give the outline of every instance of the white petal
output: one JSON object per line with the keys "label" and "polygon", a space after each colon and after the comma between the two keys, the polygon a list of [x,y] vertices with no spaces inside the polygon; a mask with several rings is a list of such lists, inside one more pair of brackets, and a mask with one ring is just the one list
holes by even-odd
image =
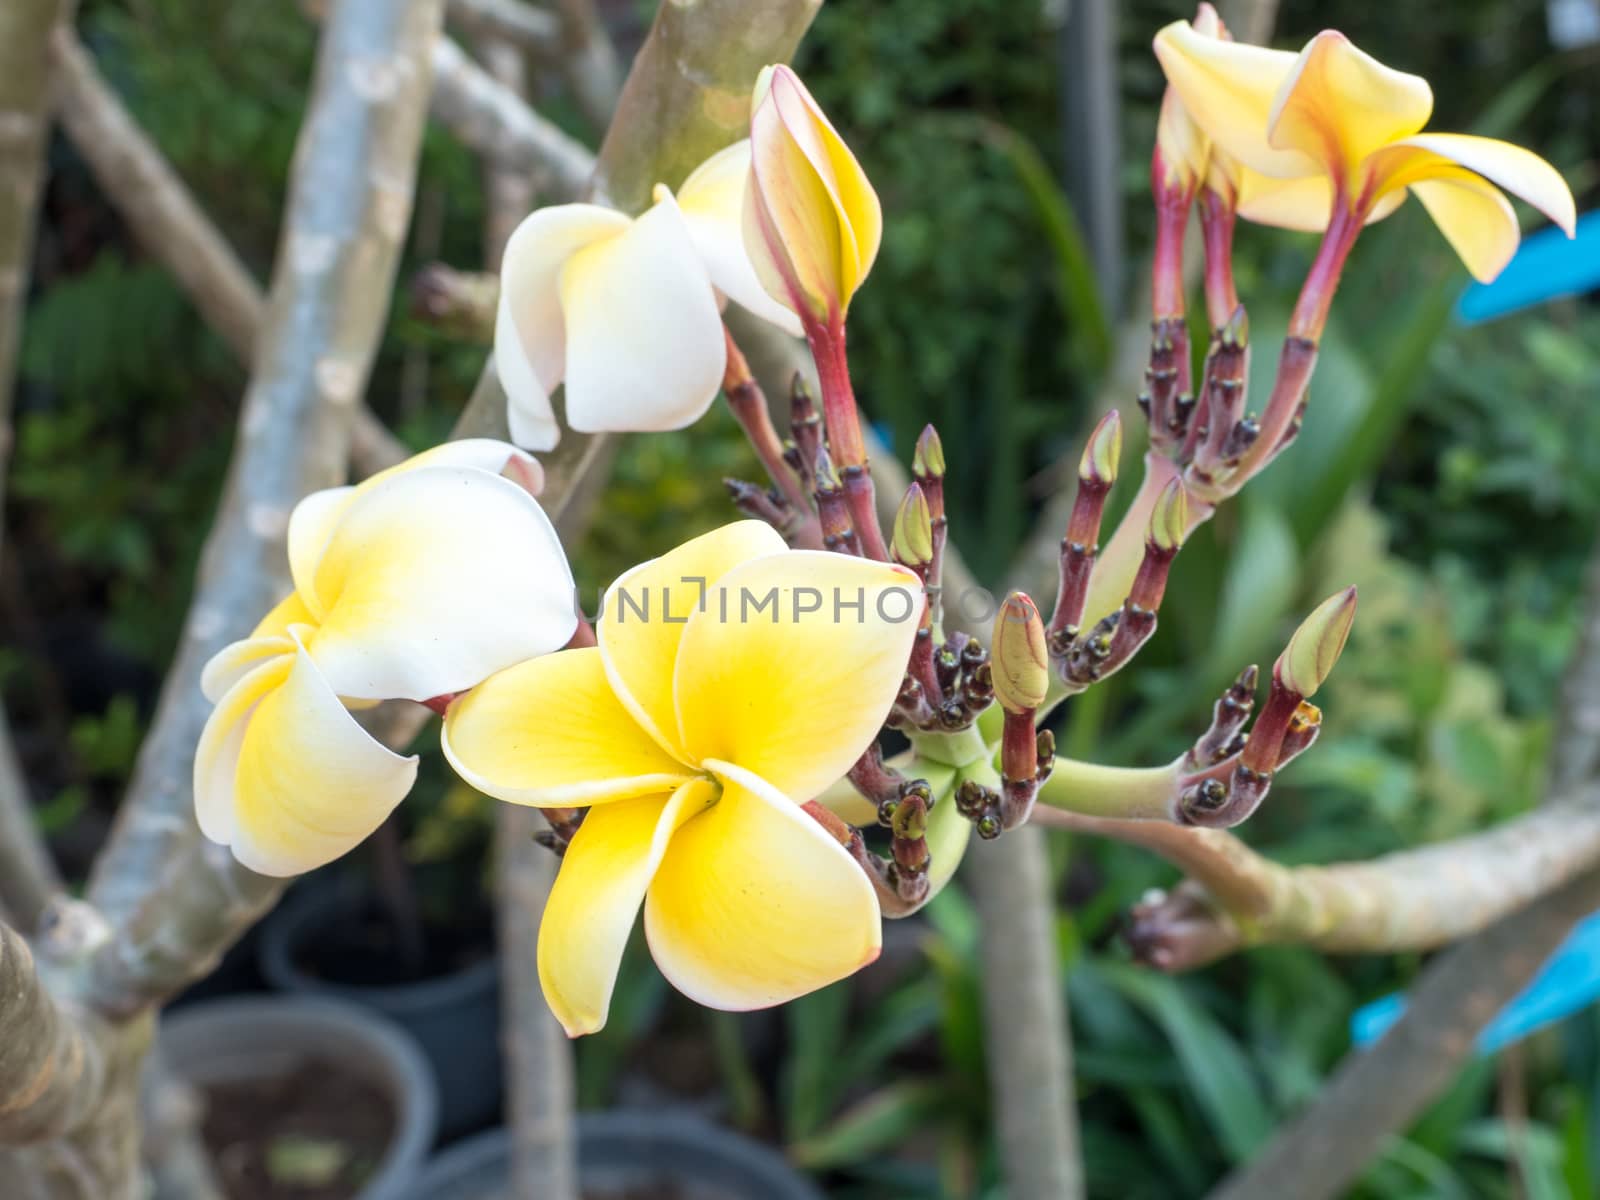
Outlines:
{"label": "white petal", "polygon": [[693,171],[677,193],[678,203],[698,252],[716,288],[737,304],[795,337],[804,332],[796,314],[773,298],[759,279],[746,248],[743,225],[745,194],[750,174],[751,150],[748,138],[719,151]]}
{"label": "white petal", "polygon": [[636,220],[624,235],[590,245],[571,257],[561,275],[561,303],[567,325],[566,419],[571,428],[584,431],[658,431],[685,427],[704,413],[720,389],[725,363],[725,339],[713,289],[676,203],[668,195]]}
{"label": "white petal", "polygon": [[577,621],[573,580],[554,528],[536,501],[514,482],[478,469],[440,466],[420,468],[385,480],[350,505],[319,563],[315,585],[328,610],[309,647],[340,696],[423,699],[464,690],[504,667],[559,648],[570,639]]}
{"label": "white petal", "polygon": [[566,332],[560,292],[560,275],[569,258],[581,249],[621,235],[631,227],[627,217],[612,210],[589,204],[571,204],[539,209],[524,220],[508,240],[502,262],[502,286],[496,321],[494,355],[497,371],[508,398],[508,420],[514,441],[533,449],[553,448],[560,435],[549,406],[549,396],[566,375]]}

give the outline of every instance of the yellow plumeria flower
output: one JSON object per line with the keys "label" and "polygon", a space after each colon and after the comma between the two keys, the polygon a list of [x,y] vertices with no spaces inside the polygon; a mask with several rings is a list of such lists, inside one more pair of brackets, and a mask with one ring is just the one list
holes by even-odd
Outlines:
{"label": "yellow plumeria flower", "polygon": [[636,219],[591,203],[540,208],[519,225],[506,246],[495,334],[495,364],[507,394],[510,430],[515,443],[534,449],[550,449],[560,438],[549,396],[564,382],[567,425],[579,431],[651,431],[681,428],[702,416],[721,387],[726,353],[719,306],[726,297],[796,336],[801,330],[793,315],[766,295],[745,252],[741,220],[751,146],[744,140],[716,153],[686,178],[677,196],[658,186],[653,206]]}
{"label": "yellow plumeria flower", "polygon": [[1506,142],[1477,136],[1422,132],[1432,110],[1432,93],[1425,79],[1386,68],[1333,30],[1317,34],[1299,55],[1219,40],[1179,21],[1160,31],[1154,49],[1184,107],[1208,137],[1245,168],[1239,187],[1239,213],[1253,220],[1296,229],[1323,230],[1339,214],[1365,223],[1390,214],[1409,193],[1416,195],[1472,274],[1481,280],[1494,279],[1514,254],[1519,240],[1518,222],[1500,187],[1530,202],[1571,235],[1576,217],[1572,194],[1558,172],[1539,156]]}
{"label": "yellow plumeria flower", "polygon": [[477,439],[440,447],[354,487],[330,489],[305,498],[290,517],[289,556],[295,590],[245,639],[222,649],[205,668],[201,688],[216,706],[202,731],[194,767],[194,794],[200,830],[258,873],[280,876],[308,871],[344,854],[375,830],[410,790],[418,760],[393,753],[363,730],[348,710],[385,699],[425,700],[466,689],[504,666],[560,648],[572,637],[577,621],[572,578],[554,529],[530,492],[498,473],[518,452],[506,443]]}
{"label": "yellow plumeria flower", "polygon": [[745,244],[766,292],[806,320],[827,324],[844,319],[852,296],[870,272],[882,239],[881,204],[859,163],[795,73],[785,65],[765,67],[753,92],[751,184],[745,193]]}
{"label": "yellow plumeria flower", "polygon": [[603,1027],[622,951],[642,904],[650,950],[663,973],[681,992],[710,1007],[739,1010],[781,1003],[850,974],[877,957],[881,917],[872,886],[848,852],[799,807],[841,777],[875,737],[901,685],[924,597],[917,577],[893,565],[824,552],[791,551],[767,524],[746,520],[707,534],[625,574],[607,593],[597,627],[598,647],[565,651],[504,670],[451,704],[442,741],[451,764],[473,786],[504,801],[546,807],[589,807],[562,861],[542,922],[537,959],[546,999],[570,1035]]}
{"label": "yellow plumeria flower", "polygon": [[[1158,117],[1156,136],[1156,152],[1162,186],[1175,192],[1190,193],[1209,175],[1212,150],[1210,140],[1185,109],[1175,90],[1169,85],[1164,94]],[[1214,6],[1202,2],[1191,26],[1201,36],[1216,38],[1223,35],[1223,27]]]}

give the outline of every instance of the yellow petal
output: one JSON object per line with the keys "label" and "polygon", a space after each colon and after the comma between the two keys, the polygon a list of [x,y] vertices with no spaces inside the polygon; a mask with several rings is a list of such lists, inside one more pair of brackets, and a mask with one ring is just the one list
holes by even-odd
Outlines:
{"label": "yellow petal", "polygon": [[1322,174],[1321,162],[1293,149],[1276,149],[1268,140],[1268,123],[1277,91],[1297,62],[1294,54],[1219,39],[1199,33],[1186,21],[1177,21],[1159,31],[1153,47],[1169,82],[1191,118],[1210,139],[1246,167],[1266,175],[1282,178]]}
{"label": "yellow petal", "polygon": [[[1289,180],[1271,178],[1249,170],[1242,170],[1238,181],[1237,210],[1240,216],[1261,224],[1310,232],[1321,232],[1327,228],[1331,216],[1333,187],[1329,176],[1321,175]],[[1404,191],[1383,194],[1376,201],[1364,224],[1371,224],[1386,217],[1403,203]]]}
{"label": "yellow petal", "polygon": [[692,172],[677,193],[677,201],[698,253],[715,287],[730,299],[762,319],[797,337],[803,332],[794,312],[771,297],[760,281],[744,244],[743,225],[745,194],[749,181],[751,152],[748,138],[720,150]]}
{"label": "yellow petal", "polygon": [[1494,185],[1469,172],[1457,170],[1410,184],[1410,189],[1417,197],[1473,276],[1484,283],[1493,280],[1515,254],[1520,238],[1519,225],[1510,204]]}
{"label": "yellow petal", "polygon": [[673,677],[680,642],[689,616],[702,602],[708,589],[736,566],[758,557],[786,552],[787,547],[781,536],[763,521],[749,520],[729,524],[692,540],[623,574],[607,591],[597,623],[598,640],[609,679],[618,699],[658,744],[681,759],[682,753],[673,692]]}
{"label": "yellow petal", "polygon": [[877,958],[881,944],[880,914],[872,887],[849,854],[798,807],[765,782],[728,764],[707,764],[724,785],[720,801],[679,828],[670,841],[650,885],[645,902],[645,929],[654,959],[667,979],[689,998],[715,1009],[744,1010],[786,1002],[851,974]]}
{"label": "yellow petal", "polygon": [[1356,195],[1362,189],[1361,164],[1372,154],[1391,143],[1421,131],[1432,111],[1432,92],[1425,79],[1387,67],[1354,46],[1343,34],[1324,30],[1307,44],[1277,93],[1266,131],[1271,145],[1280,150],[1295,151],[1318,162]]}
{"label": "yellow petal", "polygon": [[212,657],[203,668],[200,684],[204,697],[215,704],[238,682],[266,660],[290,653],[294,650],[294,643],[286,634],[282,636],[255,636],[229,644]]}
{"label": "yellow petal", "polygon": [[345,512],[318,563],[314,588],[327,613],[309,646],[337,693],[350,697],[424,699],[469,688],[499,669],[558,648],[569,640],[577,622],[573,580],[553,527],[535,500],[510,480],[469,467],[427,466],[387,478],[357,498]]}
{"label": "yellow petal", "polygon": [[717,799],[717,787],[705,778],[686,783],[670,795],[650,795],[590,809],[567,849],[541,918],[537,952],[538,970],[546,1001],[570,1037],[596,1032],[604,1026],[620,960],[643,899],[675,829]]}
{"label": "yellow petal", "polygon": [[1571,237],[1574,233],[1576,214],[1572,192],[1558,171],[1543,158],[1516,145],[1495,139],[1468,135],[1438,133],[1413,136],[1378,155],[1373,164],[1383,187],[1400,188],[1429,177],[1442,167],[1461,166],[1475,172],[1539,209]]}
{"label": "yellow petal", "polygon": [[692,773],[659,747],[638,725],[612,692],[598,648],[579,648],[526,661],[491,676],[449,706],[442,735],[444,754],[459,774],[476,789],[503,801],[537,806],[579,806],[671,791]]}
{"label": "yellow petal", "polygon": [[728,572],[708,593],[705,608],[689,619],[679,651],[674,686],[683,744],[692,761],[719,759],[756,773],[786,795],[802,802],[816,796],[847,771],[879,731],[901,686],[924,602],[920,580],[901,567],[828,552],[793,551],[755,560]]}
{"label": "yellow petal", "polygon": [[572,429],[584,431],[656,431],[682,428],[702,416],[720,389],[726,358],[724,334],[710,278],[698,257],[690,231],[670,194],[665,194],[621,235],[597,242],[575,253],[561,271],[559,291],[566,327],[566,421]]}
{"label": "yellow petal", "polygon": [[297,504],[290,517],[287,538],[290,567],[303,608],[303,615],[289,615],[277,625],[280,630],[289,624],[320,620],[326,610],[315,594],[315,572],[322,553],[351,502],[388,479],[427,466],[471,467],[499,475],[513,458],[537,480],[542,480],[542,469],[535,459],[506,442],[483,437],[443,443],[375,474],[358,485],[327,489],[308,495]]}
{"label": "yellow petal", "polygon": [[854,293],[871,269],[882,238],[882,206],[856,159],[795,74],[783,65],[763,73],[752,118],[752,185],[746,196],[745,241],[758,276],[774,299],[787,306],[805,304],[818,319],[826,320],[831,311],[845,312]]}
{"label": "yellow petal", "polygon": [[494,339],[494,362],[508,398],[508,418],[513,441],[533,449],[550,449],[559,441],[559,431],[548,399],[566,375],[566,330],[559,287],[561,272],[572,255],[585,247],[625,234],[631,223],[625,215],[593,204],[570,204],[539,209],[524,220],[508,240],[502,261],[501,288]]}
{"label": "yellow petal", "polygon": [[1195,186],[1206,175],[1210,151],[1209,141],[1186,111],[1175,90],[1169,87],[1164,95],[1159,112],[1156,137],[1164,173],[1164,186],[1185,189]]}
{"label": "yellow petal", "polygon": [[196,756],[195,797],[202,831],[213,840],[230,845],[241,864],[259,873],[281,877],[311,870],[347,853],[377,828],[409,791],[415,779],[418,759],[395,754],[368,735],[342,705],[308,653],[298,646],[294,653],[264,665],[240,681],[219,704],[205,730]]}

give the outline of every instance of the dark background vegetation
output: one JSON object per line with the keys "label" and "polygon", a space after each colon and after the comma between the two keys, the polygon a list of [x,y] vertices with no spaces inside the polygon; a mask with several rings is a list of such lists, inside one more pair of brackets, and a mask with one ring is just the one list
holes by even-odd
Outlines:
{"label": "dark background vegetation", "polygon": [[[1466,276],[1416,204],[1364,236],[1338,301],[1301,443],[1185,551],[1156,641],[1130,674],[1066,716],[1067,749],[1102,761],[1153,762],[1182,748],[1217,687],[1244,662],[1271,656],[1295,613],[1348,581],[1363,589],[1357,634],[1327,693],[1323,742],[1286,777],[1247,834],[1284,862],[1361,857],[1478,828],[1533,802],[1600,496],[1600,312],[1570,300],[1469,331],[1449,316]],[[1090,313],[1061,192],[1059,1],[1027,0],[833,0],[819,17],[799,65],[874,177],[889,219],[880,261],[851,313],[853,359],[864,403],[902,456],[925,420],[939,425],[951,458],[952,533],[982,577],[996,581],[1095,409],[1106,346]],[[244,375],[166,276],[137,250],[65,142],[54,143],[24,353],[0,598],[0,679],[45,826],[67,868],[81,871],[115,808],[178,630],[198,548],[222,479]],[[630,959],[607,1032],[579,1046],[583,1102],[596,1106],[666,1087],[786,1144],[846,1196],[978,1195],[994,1180],[979,1038],[975,916],[954,888],[921,919],[891,928],[885,959],[861,977],[769,1015],[703,1014],[669,995],[643,955]],[[1352,1008],[1407,983],[1416,957],[1330,961],[1298,948],[1255,952],[1178,982],[1131,968],[1116,940],[1120,912],[1171,869],[1123,847],[1056,845],[1088,1169],[1096,1195],[1195,1196],[1308,1095],[1347,1048]],[[84,0],[79,26],[112,82],[260,276],[265,277],[313,47],[313,32],[291,3],[218,5],[206,0]],[[1280,46],[1335,25],[1385,60],[1434,80],[1437,128],[1498,134],[1540,149],[1592,199],[1600,124],[1600,71],[1549,50],[1542,3],[1467,0],[1446,6],[1291,0],[1278,17]],[[1600,1017],[1589,1010],[1499,1059],[1479,1061],[1367,1175],[1361,1196],[1594,1196],[1600,1182]],[[686,433],[628,441],[597,529],[573,556],[586,585],[727,517],[719,478],[756,469],[721,411]],[[424,327],[399,295],[368,398],[419,449],[442,437],[474,382],[483,351]],[[405,278],[424,262],[481,263],[483,202],[477,161],[437,130],[429,133]],[[1121,12],[1122,140],[1132,294],[1149,228],[1145,170],[1161,84],[1147,41],[1178,7],[1138,0]],[[406,807],[409,855],[479,873],[488,805],[437,773]],[[1301,235],[1244,228],[1238,273],[1264,366],[1314,245]],[[1508,1138],[1505,1107],[1525,1088],[1531,1136]],[[621,37],[636,36],[644,15],[622,4],[612,13]],[[550,114],[590,139],[577,114],[553,105]]]}

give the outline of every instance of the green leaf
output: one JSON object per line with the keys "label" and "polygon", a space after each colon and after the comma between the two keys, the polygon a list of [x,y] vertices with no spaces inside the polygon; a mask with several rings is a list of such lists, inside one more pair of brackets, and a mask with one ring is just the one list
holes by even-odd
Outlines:
{"label": "green leaf", "polygon": [[1160,1027],[1178,1058],[1191,1091],[1231,1162],[1243,1162],[1270,1134],[1274,1123],[1247,1057],[1233,1037],[1213,1018],[1191,1001],[1177,981],[1125,963],[1098,963],[1097,970]]}
{"label": "green leaf", "polygon": [[951,1091],[946,1085],[933,1081],[907,1082],[890,1085],[874,1093],[847,1111],[825,1129],[790,1146],[790,1156],[799,1165],[812,1169],[836,1168],[860,1161],[888,1147],[897,1145],[936,1119],[950,1101]]}
{"label": "green leaf", "polygon": [[817,1129],[828,1116],[836,1090],[831,1077],[840,1063],[850,999],[850,987],[846,981],[812,993],[789,1004],[784,1011],[789,1037],[787,1068],[784,1084],[786,1137],[792,1142],[800,1141]]}

